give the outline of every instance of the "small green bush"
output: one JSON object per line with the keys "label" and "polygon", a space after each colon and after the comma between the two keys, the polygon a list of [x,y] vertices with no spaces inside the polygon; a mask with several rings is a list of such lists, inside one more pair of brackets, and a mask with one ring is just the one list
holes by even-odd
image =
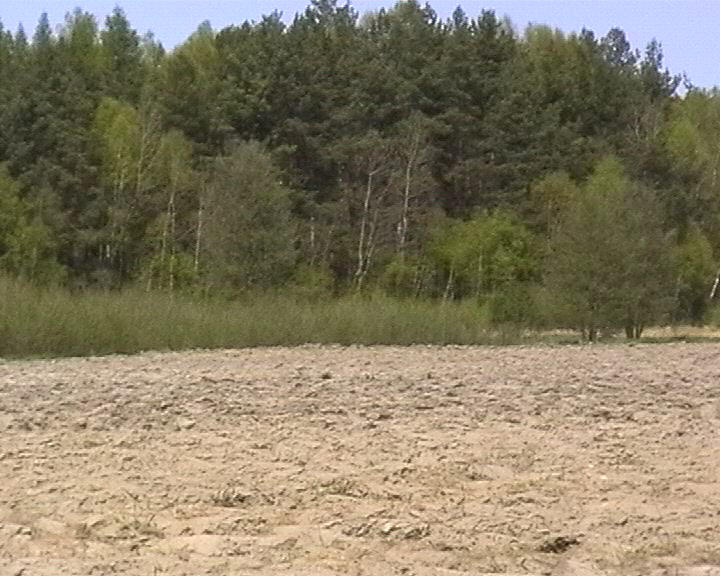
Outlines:
{"label": "small green bush", "polygon": [[290,291],[293,296],[302,300],[316,301],[331,296],[333,292],[334,284],[334,279],[332,273],[326,267],[301,265],[297,268],[290,285]]}
{"label": "small green bush", "polygon": [[500,326],[512,325],[519,326],[535,326],[538,322],[538,313],[536,307],[535,295],[533,291],[533,286],[526,283],[513,283],[505,286],[501,289],[494,292],[488,299],[488,310],[493,325]]}

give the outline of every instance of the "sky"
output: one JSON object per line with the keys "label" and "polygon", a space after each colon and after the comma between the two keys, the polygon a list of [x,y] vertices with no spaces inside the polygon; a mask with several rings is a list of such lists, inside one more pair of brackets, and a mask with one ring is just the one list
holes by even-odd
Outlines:
{"label": "sky", "polygon": [[[522,29],[529,23],[544,23],[568,32],[588,28],[600,36],[616,25],[624,30],[633,47],[643,49],[651,39],[656,38],[662,43],[667,64],[674,73],[686,73],[694,85],[705,87],[720,85],[720,35],[717,28],[720,23],[720,0],[433,0],[431,4],[441,17],[448,17],[459,3],[473,17],[483,9],[494,9],[499,16],[508,15],[517,28]],[[6,28],[15,30],[21,22],[30,36],[41,13],[47,12],[53,25],[62,23],[65,13],[78,6],[95,14],[101,23],[116,4],[124,8],[133,26],[142,33],[151,30],[166,48],[171,48],[185,39],[203,21],[208,19],[215,28],[257,19],[276,9],[283,12],[286,20],[309,5],[309,0],[0,0],[0,19]],[[360,12],[394,5],[394,1],[353,0],[352,5]]]}

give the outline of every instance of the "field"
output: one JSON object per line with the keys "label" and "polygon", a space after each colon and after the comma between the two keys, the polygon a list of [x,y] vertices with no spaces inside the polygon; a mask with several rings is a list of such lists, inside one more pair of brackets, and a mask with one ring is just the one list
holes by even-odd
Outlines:
{"label": "field", "polygon": [[342,576],[523,574],[563,576],[639,575],[720,576],[720,346],[709,344],[555,347],[334,347],[266,348],[77,359],[0,362],[0,576],[131,575],[293,575]]}

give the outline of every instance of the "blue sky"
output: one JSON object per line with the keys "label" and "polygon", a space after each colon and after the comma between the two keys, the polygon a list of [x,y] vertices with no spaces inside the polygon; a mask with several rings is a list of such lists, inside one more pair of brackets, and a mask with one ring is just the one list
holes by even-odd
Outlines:
{"label": "blue sky", "polygon": [[[578,30],[586,26],[602,37],[613,25],[623,28],[634,47],[642,48],[654,37],[662,42],[668,64],[674,73],[686,72],[695,85],[709,87],[720,83],[720,32],[720,0],[481,0],[434,0],[431,4],[442,17],[449,16],[460,2],[468,14],[475,15],[483,8],[493,9],[500,15],[508,15],[518,28],[523,28],[528,22],[548,24],[566,31]],[[61,23],[65,13],[77,6],[96,14],[101,22],[117,3],[125,9],[134,27],[142,32],[152,30],[167,48],[184,40],[204,20],[209,20],[215,28],[256,18],[277,8],[289,18],[308,4],[308,0],[0,0],[0,19],[7,28],[15,29],[21,21],[30,35],[42,11],[47,11],[53,24]],[[392,6],[395,1],[354,0],[353,4],[360,12],[384,6]]]}

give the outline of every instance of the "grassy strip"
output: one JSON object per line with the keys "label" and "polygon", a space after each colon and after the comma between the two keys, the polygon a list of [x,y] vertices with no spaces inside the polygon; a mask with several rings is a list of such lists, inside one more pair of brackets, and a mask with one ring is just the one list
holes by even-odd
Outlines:
{"label": "grassy strip", "polygon": [[236,302],[194,299],[189,297],[137,291],[111,292],[70,292],[61,288],[41,289],[14,280],[0,279],[0,357],[95,355],[118,353],[132,353],[145,350],[180,350],[196,348],[230,348],[264,346],[288,346],[309,343],[362,344],[503,344],[521,340],[521,334],[490,329],[484,310],[472,302],[445,303],[411,300],[400,300],[379,296],[365,298],[349,297],[318,302],[308,302],[280,296],[263,296]]}
{"label": "grassy strip", "polygon": [[[533,332],[519,328],[500,329],[491,327],[486,310],[472,301],[443,303],[434,301],[396,299],[380,295],[369,297],[346,297],[313,302],[282,295],[258,296],[239,301],[205,299],[136,290],[117,292],[73,292],[60,288],[38,288],[19,281],[0,277],[0,358],[128,354],[148,350],[177,350],[301,345],[309,343],[326,344],[397,345],[426,344],[493,345],[523,343],[578,343],[578,334],[566,331]],[[697,342],[720,342],[720,331],[716,328],[677,327],[647,330],[643,343]],[[604,338],[605,343],[625,342],[624,336]],[[714,317],[711,325],[718,326],[720,318]]]}

